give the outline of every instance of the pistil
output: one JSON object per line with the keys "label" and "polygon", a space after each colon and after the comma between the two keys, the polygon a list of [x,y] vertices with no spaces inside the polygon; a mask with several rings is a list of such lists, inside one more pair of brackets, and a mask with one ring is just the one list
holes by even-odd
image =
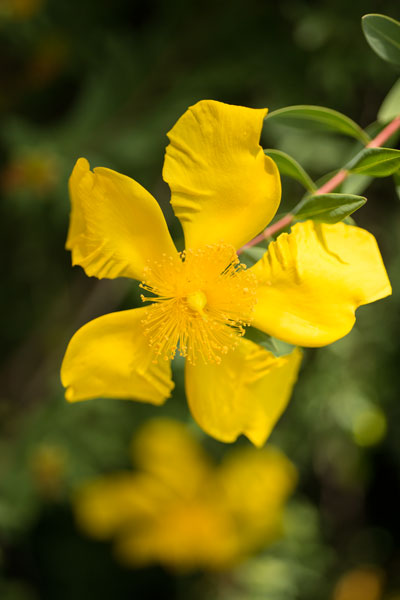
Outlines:
{"label": "pistil", "polygon": [[156,354],[167,359],[172,359],[177,351],[194,364],[200,357],[205,363],[220,362],[221,356],[237,345],[240,337],[244,335],[246,326],[250,324],[256,299],[256,281],[254,275],[241,264],[233,247],[225,244],[212,244],[196,250],[190,249],[180,254],[180,262],[167,257],[147,266],[141,287],[154,295],[153,297],[142,296],[142,301],[152,301],[143,322],[144,332]]}

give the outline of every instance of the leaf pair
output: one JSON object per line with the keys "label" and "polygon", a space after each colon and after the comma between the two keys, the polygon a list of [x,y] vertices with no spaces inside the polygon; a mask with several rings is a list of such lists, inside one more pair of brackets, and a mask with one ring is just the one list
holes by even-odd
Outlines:
{"label": "leaf pair", "polygon": [[[315,194],[317,189],[315,184],[300,164],[286,153],[275,150],[269,149],[264,152],[275,160],[281,173],[299,181],[311,195],[306,196],[295,208],[293,212],[296,218],[301,220],[309,218],[328,223],[335,223],[349,216],[365,204],[366,198],[357,195],[340,193]],[[344,169],[350,173],[367,176],[378,177],[385,177],[391,175],[400,169],[400,150],[388,148],[364,148]]]}
{"label": "leaf pair", "polygon": [[[400,151],[392,148],[368,147],[370,139],[367,133],[348,117],[332,109],[317,106],[299,105],[271,111],[266,119],[301,129],[316,129],[344,134],[354,138],[367,146],[352,159],[343,169],[344,173],[362,176],[362,190],[368,182],[370,177],[383,177],[394,175],[397,188],[400,177]],[[348,217],[367,201],[364,197],[347,193],[318,194],[317,187],[303,167],[292,157],[278,150],[269,149],[264,152],[275,161],[281,173],[301,183],[308,193],[292,211],[295,219],[311,219],[328,223],[335,223]],[[362,22],[363,30],[369,44],[383,59],[400,66],[400,23],[386,16],[371,14],[363,17]],[[385,99],[378,114],[379,122],[394,120],[400,113],[400,80],[398,80]]]}
{"label": "leaf pair", "polygon": [[[366,198],[361,196],[347,193],[339,193],[317,194],[317,187],[305,170],[295,159],[282,151],[268,149],[264,152],[276,162],[281,174],[286,175],[300,182],[309,193],[292,211],[296,219],[311,219],[327,223],[335,223],[348,217],[366,203]],[[386,177],[397,173],[400,169],[400,150],[389,148],[372,148],[366,147],[351,160],[343,169],[349,173],[369,177]]]}

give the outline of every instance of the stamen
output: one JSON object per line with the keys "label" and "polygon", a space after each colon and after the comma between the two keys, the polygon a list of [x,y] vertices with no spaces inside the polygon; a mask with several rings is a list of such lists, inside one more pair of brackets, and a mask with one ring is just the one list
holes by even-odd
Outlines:
{"label": "stamen", "polygon": [[194,364],[199,356],[205,363],[220,362],[221,356],[237,345],[240,337],[244,335],[245,327],[250,324],[256,299],[256,279],[239,260],[233,247],[225,244],[212,244],[196,250],[188,250],[181,253],[178,261],[171,257],[163,256],[160,261],[148,265],[145,270],[144,279],[140,286],[155,297],[141,296],[143,302],[152,301],[143,320],[144,333],[157,354],[167,359],[172,359],[177,351]]}

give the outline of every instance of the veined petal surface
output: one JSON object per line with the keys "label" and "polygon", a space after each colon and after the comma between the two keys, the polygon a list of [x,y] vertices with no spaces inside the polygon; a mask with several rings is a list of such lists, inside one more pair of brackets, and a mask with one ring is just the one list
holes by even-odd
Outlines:
{"label": "veined petal surface", "polygon": [[89,322],[76,332],[68,346],[61,369],[61,379],[66,391],[66,399],[71,402],[99,397],[134,399],[159,405],[169,396],[174,384],[171,379],[170,361],[162,360],[153,363],[155,358],[142,331],[142,320],[146,311],[146,307],[135,309],[107,314]]}
{"label": "veined petal surface", "polygon": [[222,359],[220,364],[206,364],[199,362],[196,366],[186,362],[185,378],[187,399],[193,416],[200,426],[210,435],[223,442],[233,442],[240,434],[244,434],[257,446],[262,446],[287,405],[301,362],[301,351],[296,348],[290,354],[278,358],[260,346],[246,339],[241,339],[236,349],[229,352]]}
{"label": "veined petal surface", "polygon": [[142,280],[143,270],[148,260],[154,261],[164,253],[171,257],[177,254],[160,207],[154,198],[142,186],[132,179],[107,168],[96,168],[92,172],[86,159],[81,158],[77,162],[70,177],[69,186],[72,210],[66,246],[72,253],[72,263],[81,265],[89,276],[112,278],[122,276]]}
{"label": "veined petal surface", "polygon": [[273,217],[279,205],[281,193],[279,172],[274,162],[265,155],[259,143],[263,122],[268,109],[252,109],[209,100],[204,100],[189,108],[177,122],[168,134],[170,142],[166,150],[163,175],[171,190],[171,203],[175,213],[182,223],[187,248],[197,248],[205,244],[224,242],[239,248],[261,231]]}
{"label": "veined petal surface", "polygon": [[308,221],[294,225],[290,234],[283,233],[269,247],[262,259],[251,268],[258,281],[257,298],[252,325],[273,336],[293,344],[312,347],[323,346],[344,337],[353,327],[355,320],[355,310],[361,305],[368,304],[391,294],[391,286],[374,236],[363,229],[341,223],[330,225]]}

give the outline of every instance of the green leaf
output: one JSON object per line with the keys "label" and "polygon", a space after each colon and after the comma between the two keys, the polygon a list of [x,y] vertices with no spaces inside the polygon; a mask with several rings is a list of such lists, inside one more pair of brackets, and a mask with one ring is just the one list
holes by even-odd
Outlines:
{"label": "green leaf", "polygon": [[266,155],[273,159],[277,165],[281,175],[286,175],[300,182],[308,191],[313,192],[317,189],[314,183],[310,177],[300,164],[292,157],[284,152],[273,149],[265,149],[264,151]]}
{"label": "green leaf", "polygon": [[267,115],[266,119],[273,120],[279,123],[302,129],[315,129],[334,132],[344,134],[359,140],[364,144],[370,141],[369,137],[353,120],[337,111],[324,107],[308,105],[298,105],[280,109],[273,111]]}
{"label": "green leaf", "polygon": [[345,194],[332,193],[326,194],[308,196],[301,201],[295,208],[293,212],[298,220],[312,219],[319,222],[330,223],[336,223],[344,219],[365,204],[366,198],[350,194]]}
{"label": "green leaf", "polygon": [[343,221],[345,224],[355,226],[357,225],[355,221],[351,216],[348,216],[344,218]]}
{"label": "green leaf", "polygon": [[400,23],[394,19],[380,14],[369,14],[362,17],[362,28],[367,41],[373,50],[383,59],[400,66]]}
{"label": "green leaf", "polygon": [[373,179],[372,177],[366,175],[354,174],[350,174],[344,181],[341,185],[339,189],[340,193],[358,195],[362,194],[369,185]]}
{"label": "green leaf", "polygon": [[249,268],[253,266],[257,262],[261,259],[266,250],[266,247],[255,246],[250,248],[245,249],[240,255],[240,262],[244,263]]}
{"label": "green leaf", "polygon": [[400,171],[398,171],[398,172],[394,174],[394,181],[397,195],[400,200]]}
{"label": "green leaf", "polygon": [[277,357],[283,356],[291,353],[295,347],[292,345],[272,337],[264,333],[257,329],[249,326],[246,330],[245,337],[256,343],[264,348],[273,354]]}
{"label": "green leaf", "polygon": [[400,115],[400,79],[398,79],[385,98],[379,110],[378,115],[378,119],[381,123],[385,123],[391,121],[396,117]]}
{"label": "green leaf", "polygon": [[367,175],[375,177],[385,177],[391,175],[400,168],[400,150],[389,148],[365,148],[344,167],[352,173]]}

